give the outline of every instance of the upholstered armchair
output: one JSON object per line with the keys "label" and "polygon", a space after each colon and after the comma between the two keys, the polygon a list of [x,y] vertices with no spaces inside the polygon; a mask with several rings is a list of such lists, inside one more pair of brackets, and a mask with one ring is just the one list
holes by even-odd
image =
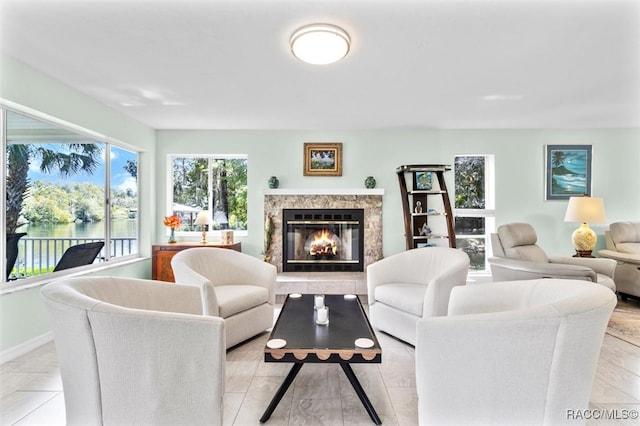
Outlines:
{"label": "upholstered armchair", "polygon": [[420,319],[417,326],[416,371],[419,425],[546,425],[577,424],[570,414],[587,411],[595,371],[607,323],[617,301],[615,294],[604,287],[577,280],[540,279],[468,285],[454,288],[451,294],[448,316]]}
{"label": "upholstered armchair", "polygon": [[179,252],[172,258],[171,263],[175,278],[176,284],[195,286],[200,289],[202,301],[202,314],[218,316],[224,319],[226,324],[226,343],[229,348],[261,333],[273,326],[274,316],[276,274],[276,267],[252,256],[234,250],[218,248],[191,248]]}
{"label": "upholstered armchair", "polygon": [[524,280],[540,278],[554,278],[584,280],[594,282],[605,286],[615,292],[616,288],[613,278],[615,270],[615,262],[609,259],[582,258],[576,257],[550,257],[536,244],[537,240],[536,232],[530,224],[524,223],[512,223],[499,226],[496,233],[491,235],[493,253],[494,257],[488,259],[491,269],[493,281]]}
{"label": "upholstered armchair", "polygon": [[49,314],[60,366],[68,425],[131,425],[222,424],[223,402],[225,375],[225,324],[221,318],[201,316],[200,294],[196,288],[176,285],[170,283],[130,278],[90,276],[63,279],[44,286],[41,293]]}
{"label": "upholstered armchair", "polygon": [[618,292],[623,299],[630,295],[640,298],[640,222],[617,222],[611,224],[609,230],[605,231],[606,245],[607,248],[598,252],[598,256],[603,258],[614,259],[617,263],[615,274],[615,279]]}
{"label": "upholstered armchair", "polygon": [[401,252],[369,265],[367,269],[367,285],[370,322],[374,328],[381,330],[413,345],[416,341],[416,324],[419,319],[432,316],[446,315],[450,292],[453,287],[465,285],[470,261],[468,255],[460,250],[442,247],[424,247]]}

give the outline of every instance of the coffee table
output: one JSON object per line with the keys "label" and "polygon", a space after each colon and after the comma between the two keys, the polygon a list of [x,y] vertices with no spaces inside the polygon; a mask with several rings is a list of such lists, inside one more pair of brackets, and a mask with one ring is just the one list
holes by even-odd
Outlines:
{"label": "coffee table", "polygon": [[[316,325],[316,315],[314,311],[314,296],[309,294],[299,295],[290,294],[286,298],[281,311],[265,348],[265,362],[294,362],[293,366],[260,420],[262,424],[268,420],[300,370],[305,363],[338,363],[341,367],[372,420],[375,424],[380,425],[381,421],[351,367],[351,363],[381,363],[382,353],[380,345],[365,313],[359,298],[353,295],[325,295],[325,304],[329,309],[329,323],[325,325]],[[369,339],[370,347],[358,347],[355,343],[357,339]],[[276,339],[283,339],[286,343],[282,348],[272,347]]]}

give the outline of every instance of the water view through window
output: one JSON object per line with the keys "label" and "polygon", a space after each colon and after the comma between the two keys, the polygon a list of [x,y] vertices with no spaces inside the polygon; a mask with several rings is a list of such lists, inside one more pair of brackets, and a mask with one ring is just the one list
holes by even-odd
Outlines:
{"label": "water view through window", "polygon": [[137,253],[137,153],[116,146],[107,142],[34,117],[8,110],[6,116],[6,214],[5,218],[7,261],[6,280],[12,281],[50,273],[69,247],[91,242],[104,242],[104,247],[92,262],[107,261],[112,258]]}

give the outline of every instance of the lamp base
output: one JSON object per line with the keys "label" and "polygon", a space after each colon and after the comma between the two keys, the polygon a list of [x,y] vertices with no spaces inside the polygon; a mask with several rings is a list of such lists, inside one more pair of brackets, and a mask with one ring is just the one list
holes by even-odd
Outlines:
{"label": "lamp base", "polygon": [[202,233],[201,243],[204,244],[206,244],[207,243],[206,232],[207,231],[203,230]]}
{"label": "lamp base", "polygon": [[590,258],[594,258],[594,256],[592,254],[592,250],[576,250],[576,254],[575,254],[571,257],[579,257]]}
{"label": "lamp base", "polygon": [[580,227],[573,232],[572,236],[572,240],[573,246],[577,254],[586,253],[591,254],[596,245],[597,240],[597,236],[593,230],[589,228],[588,223],[583,223]]}

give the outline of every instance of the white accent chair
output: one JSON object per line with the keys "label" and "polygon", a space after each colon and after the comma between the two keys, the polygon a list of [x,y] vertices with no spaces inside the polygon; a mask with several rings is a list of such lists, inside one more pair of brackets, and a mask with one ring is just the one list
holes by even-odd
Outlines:
{"label": "white accent chair", "polygon": [[580,280],[540,279],[470,285],[454,288],[451,295],[448,316],[420,320],[417,325],[416,370],[419,425],[537,425],[584,424],[584,419],[576,421],[570,414],[578,415],[588,409],[593,380],[606,327],[617,300],[615,294],[602,286],[596,286]]}
{"label": "white accent chair", "polygon": [[202,313],[206,315],[219,316],[225,320],[227,348],[234,346],[265,331],[273,326],[274,316],[276,275],[276,267],[252,256],[230,249],[200,247],[187,249],[179,252],[172,258],[171,263],[176,283],[182,285],[192,285],[200,289],[202,300]]}
{"label": "white accent chair", "polygon": [[157,281],[118,277],[96,277],[92,276],[63,279],[43,286],[41,293],[50,318],[61,372],[68,425],[131,425],[222,424],[225,371],[225,324],[221,318],[201,316],[200,293],[194,288]]}
{"label": "white accent chair", "polygon": [[499,226],[496,233],[491,235],[493,253],[494,257],[489,258],[493,281],[505,281],[544,278],[574,279],[595,282],[609,288],[615,293],[616,285],[614,281],[615,261],[604,259],[573,257],[550,257],[536,244],[537,236],[533,227],[526,223],[511,223]]}
{"label": "white accent chair", "polygon": [[442,247],[424,247],[410,250],[396,254],[369,265],[367,269],[367,284],[370,321],[373,327],[414,345],[416,341],[416,324],[419,319],[432,316],[446,315],[450,292],[453,287],[465,285],[470,261],[468,255],[460,250]]}
{"label": "white accent chair", "polygon": [[616,288],[622,299],[624,299],[628,296],[634,296],[640,299],[640,222],[616,222],[611,224],[609,230],[605,231],[606,245],[607,248],[598,252],[599,257],[611,259],[617,262],[615,273]]}

